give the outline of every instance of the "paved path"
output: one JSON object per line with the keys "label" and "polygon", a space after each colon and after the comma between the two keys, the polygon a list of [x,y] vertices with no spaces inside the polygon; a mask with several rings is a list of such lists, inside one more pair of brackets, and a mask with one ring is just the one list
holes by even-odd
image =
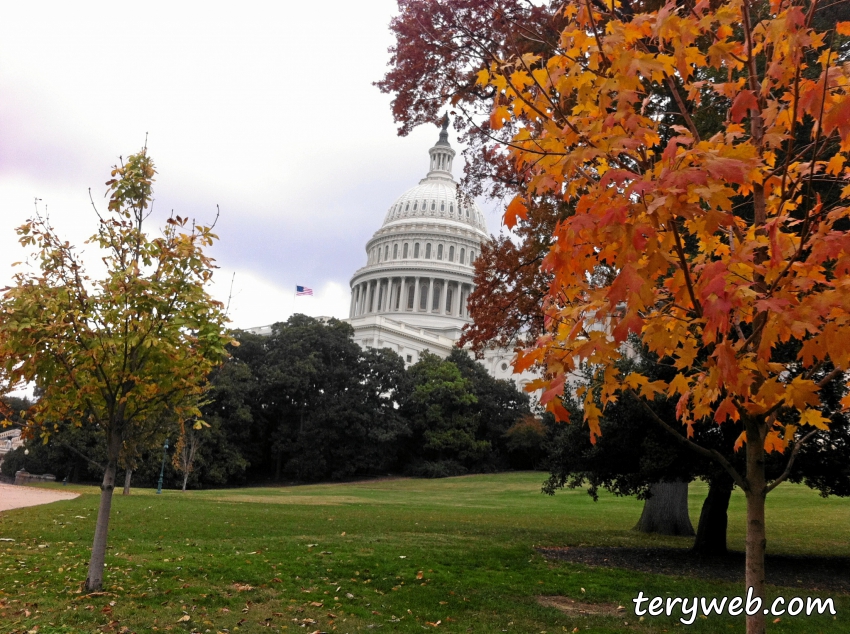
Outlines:
{"label": "paved path", "polygon": [[19,486],[0,484],[0,511],[39,505],[46,504],[60,500],[66,500],[78,497],[76,493],[37,488],[26,486]]}

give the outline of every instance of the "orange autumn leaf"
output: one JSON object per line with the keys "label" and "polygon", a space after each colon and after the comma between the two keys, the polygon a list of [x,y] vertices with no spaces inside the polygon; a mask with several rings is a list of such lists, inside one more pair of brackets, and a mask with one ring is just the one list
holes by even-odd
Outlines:
{"label": "orange autumn leaf", "polygon": [[517,223],[517,218],[526,219],[528,212],[527,208],[522,198],[516,196],[507,207],[504,216],[504,220],[505,224],[509,229],[513,229]]}

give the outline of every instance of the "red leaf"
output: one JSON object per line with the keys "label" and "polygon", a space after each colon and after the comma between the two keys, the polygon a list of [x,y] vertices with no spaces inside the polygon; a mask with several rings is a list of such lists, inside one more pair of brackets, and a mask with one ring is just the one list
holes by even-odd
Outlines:
{"label": "red leaf", "polygon": [[738,95],[733,102],[730,113],[730,117],[734,123],[740,122],[747,114],[750,109],[758,109],[758,101],[752,90],[743,90]]}
{"label": "red leaf", "polygon": [[715,414],[714,418],[717,423],[722,423],[730,418],[734,421],[738,421],[740,419],[740,415],[731,398],[727,397],[722,401]]}

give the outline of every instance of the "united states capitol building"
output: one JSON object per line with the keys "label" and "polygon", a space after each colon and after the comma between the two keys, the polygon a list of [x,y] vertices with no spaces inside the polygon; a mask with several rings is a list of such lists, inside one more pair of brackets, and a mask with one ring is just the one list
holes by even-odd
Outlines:
{"label": "united states capitol building", "polygon": [[[461,196],[451,171],[455,152],[448,141],[447,122],[445,119],[438,140],[429,150],[429,170],[424,178],[397,198],[388,209],[382,225],[366,244],[367,262],[351,277],[351,300],[348,320],[354,330],[354,339],[362,348],[388,348],[398,353],[408,366],[416,362],[424,350],[445,358],[456,345],[465,325],[471,323],[467,308],[467,300],[473,289],[474,262],[489,236],[483,214],[473,200]],[[506,349],[487,349],[480,361],[492,376],[502,379],[514,379],[520,388],[535,377],[529,373],[513,374],[511,363],[514,353]],[[259,334],[270,332],[270,326],[248,330]]]}

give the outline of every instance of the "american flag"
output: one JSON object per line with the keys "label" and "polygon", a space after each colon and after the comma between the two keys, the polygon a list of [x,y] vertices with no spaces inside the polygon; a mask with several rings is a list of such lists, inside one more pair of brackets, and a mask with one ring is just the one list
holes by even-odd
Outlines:
{"label": "american flag", "polygon": [[302,296],[307,295],[312,296],[313,294],[313,289],[302,286],[296,286],[296,296]]}

